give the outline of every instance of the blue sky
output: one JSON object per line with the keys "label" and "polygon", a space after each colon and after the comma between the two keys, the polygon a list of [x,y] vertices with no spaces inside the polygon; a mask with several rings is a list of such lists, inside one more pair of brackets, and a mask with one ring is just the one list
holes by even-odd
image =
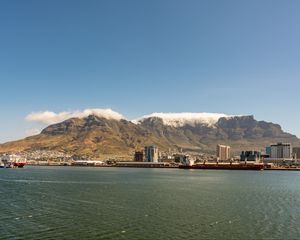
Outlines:
{"label": "blue sky", "polygon": [[0,142],[21,138],[29,129],[45,127],[39,124],[25,121],[26,115],[32,112],[47,110],[57,112],[90,108],[111,108],[130,119],[154,112],[219,112],[229,114],[253,114],[259,120],[270,121],[281,124],[284,129],[300,136],[299,114],[300,72],[300,0],[281,1],[275,0],[230,1],[198,0],[153,0],[149,1],[133,0],[66,0],[30,1],[2,0],[0,4],[0,69],[1,95]]}

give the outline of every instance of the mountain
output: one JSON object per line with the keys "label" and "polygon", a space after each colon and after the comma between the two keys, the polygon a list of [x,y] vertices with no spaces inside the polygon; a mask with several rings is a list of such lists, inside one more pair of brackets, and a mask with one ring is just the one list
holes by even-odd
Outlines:
{"label": "mountain", "polygon": [[141,125],[152,132],[162,140],[177,146],[186,150],[211,153],[214,153],[217,144],[227,144],[233,147],[233,150],[237,152],[247,149],[263,149],[265,146],[275,142],[290,142],[299,146],[300,141],[296,136],[283,131],[280,125],[262,121],[256,121],[253,116],[226,116],[207,122],[195,122],[183,123],[180,120],[178,125],[178,121],[168,121],[164,118],[158,117],[151,117],[140,120]]}
{"label": "mountain", "polygon": [[284,142],[289,142],[295,145],[300,145],[300,140],[294,135],[284,132],[278,124],[255,120],[253,116],[231,116],[211,114],[194,115],[180,114],[153,114],[134,121],[130,121],[123,119],[108,119],[104,117],[93,115],[81,118],[72,118],[59,123],[48,126],[38,135],[0,145],[0,153],[7,152],[30,152],[36,150],[50,150],[79,155],[85,155],[93,158],[106,159],[110,158],[123,159],[132,159],[133,151],[138,149],[142,149],[144,145],[151,144],[157,145],[161,150],[166,151],[170,148],[175,149],[182,149],[189,152],[209,153],[213,154],[217,144],[229,144],[236,153],[242,150],[262,149],[268,144],[281,141]]}

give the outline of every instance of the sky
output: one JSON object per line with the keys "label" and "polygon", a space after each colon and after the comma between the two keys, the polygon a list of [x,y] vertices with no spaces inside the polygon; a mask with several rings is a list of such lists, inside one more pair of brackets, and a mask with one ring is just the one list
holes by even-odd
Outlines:
{"label": "sky", "polygon": [[153,0],[149,1],[133,0],[1,0],[0,5],[0,112],[0,143],[25,137],[43,128],[46,124],[28,120],[28,114],[47,111],[57,113],[69,111],[82,111],[93,108],[111,109],[120,113],[128,119],[133,119],[155,112],[204,112],[223,113],[231,115],[254,115],[257,120],[264,120],[280,124],[283,129],[300,137],[300,43],[300,0],[225,0]]}

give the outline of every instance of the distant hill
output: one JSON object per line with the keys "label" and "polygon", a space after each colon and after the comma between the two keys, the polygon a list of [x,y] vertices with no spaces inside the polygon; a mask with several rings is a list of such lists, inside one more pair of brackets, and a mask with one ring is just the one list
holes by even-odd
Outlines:
{"label": "distant hill", "polygon": [[227,144],[231,146],[234,151],[239,152],[241,150],[262,149],[268,144],[281,141],[284,142],[289,142],[295,145],[300,145],[300,141],[296,136],[283,131],[280,125],[263,121],[256,121],[253,116],[226,116],[206,115],[199,118],[194,116],[176,115],[164,115],[154,114],[133,122],[122,119],[121,120],[109,119],[93,115],[83,118],[72,118],[62,122],[48,126],[38,135],[0,145],[0,153],[7,152],[19,152],[39,150],[52,150],[79,155],[85,155],[90,157],[103,159],[114,158],[132,159],[133,150],[141,149],[148,144],[153,144],[166,151],[170,148],[181,149],[191,152],[208,153],[214,153],[217,144]]}

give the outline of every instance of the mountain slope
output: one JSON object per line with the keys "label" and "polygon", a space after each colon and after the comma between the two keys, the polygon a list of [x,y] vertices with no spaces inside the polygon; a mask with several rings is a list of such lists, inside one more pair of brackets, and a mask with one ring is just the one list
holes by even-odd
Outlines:
{"label": "mountain slope", "polygon": [[288,142],[299,144],[299,140],[296,136],[283,132],[280,125],[266,122],[264,121],[256,121],[253,116],[237,116],[235,117],[222,117],[212,126],[205,124],[193,124],[191,125],[187,124],[181,127],[173,127],[164,124],[162,119],[154,117],[145,119],[140,122],[143,127],[153,132],[160,137],[160,138],[177,145],[179,147],[190,149],[198,149],[198,151],[209,152],[214,152],[216,144],[223,143],[231,145],[237,151],[244,149],[250,149],[254,148],[261,149],[268,144],[279,141]]}
{"label": "mountain slope", "polygon": [[13,152],[43,150],[52,150],[79,155],[86,155],[95,158],[105,159],[110,158],[131,159],[134,150],[143,148],[144,145],[151,144],[155,144],[162,150],[168,150],[169,148],[178,149],[182,148],[187,151],[199,152],[214,153],[216,144],[222,143],[231,145],[236,152],[245,149],[261,149],[268,144],[279,141],[288,142],[299,145],[300,141],[296,136],[283,132],[279,125],[262,121],[256,121],[253,116],[221,117],[212,124],[207,124],[204,122],[196,122],[177,125],[170,124],[166,124],[162,118],[150,116],[142,119],[136,123],[131,122],[123,119],[119,120],[102,118],[94,115],[91,115],[85,118],[72,118],[57,124],[51,125],[43,130],[41,134],[23,139],[18,141],[11,142],[0,145],[0,152]]}

